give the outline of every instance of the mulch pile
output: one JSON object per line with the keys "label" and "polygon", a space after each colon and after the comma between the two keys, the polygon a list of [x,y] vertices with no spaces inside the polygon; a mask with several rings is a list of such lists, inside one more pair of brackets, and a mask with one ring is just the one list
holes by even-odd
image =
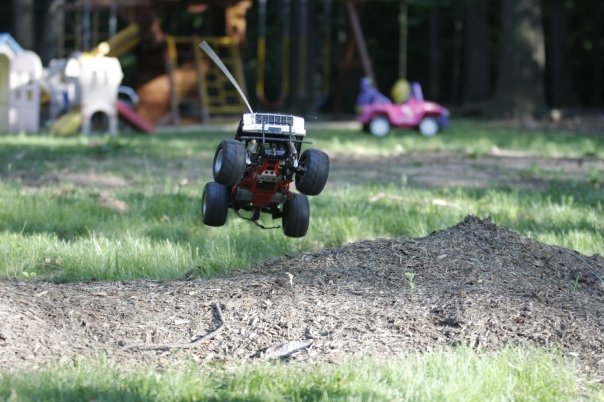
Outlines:
{"label": "mulch pile", "polygon": [[218,361],[239,363],[260,360],[283,359],[337,362],[360,356],[384,358],[449,346],[464,345],[483,350],[494,350],[516,343],[559,348],[571,356],[576,356],[579,369],[601,377],[604,372],[604,257],[589,257],[567,249],[545,245],[471,215],[455,226],[420,239],[399,238],[357,242],[338,248],[277,258],[221,277],[164,282],[147,281],[59,284],[44,282],[0,281],[0,371],[31,370],[58,360],[105,355],[121,363],[159,367],[172,367],[192,361],[202,364]]}

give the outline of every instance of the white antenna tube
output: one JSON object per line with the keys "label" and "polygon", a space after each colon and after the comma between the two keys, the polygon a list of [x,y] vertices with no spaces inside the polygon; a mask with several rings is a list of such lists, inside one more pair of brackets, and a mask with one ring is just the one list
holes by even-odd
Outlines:
{"label": "white antenna tube", "polygon": [[232,75],[216,53],[214,51],[204,39],[199,45],[216,64],[231,82],[240,95],[244,101],[250,113],[254,113],[249,103],[242,90]]}

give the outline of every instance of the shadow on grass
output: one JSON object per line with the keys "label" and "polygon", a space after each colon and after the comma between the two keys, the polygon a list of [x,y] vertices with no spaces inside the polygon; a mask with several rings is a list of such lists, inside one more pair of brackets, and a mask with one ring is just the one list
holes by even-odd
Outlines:
{"label": "shadow on grass", "polygon": [[[3,395],[8,400],[28,400],[76,402],[87,401],[140,402],[147,402],[156,398],[153,392],[119,389],[110,390],[106,389],[100,389],[90,386],[82,386],[75,389],[67,390],[60,388],[45,389],[41,387],[33,387],[14,391],[12,395]],[[284,400],[320,401],[336,400],[373,400],[373,394],[365,392],[363,395],[353,392],[323,390],[318,387],[312,387],[307,389],[297,390],[287,393],[280,393],[278,397]],[[214,402],[265,402],[267,397],[250,395],[246,392],[223,392],[219,390],[212,392],[200,389],[198,393],[193,390],[193,395],[173,396],[173,401],[187,401],[192,400]],[[277,395],[273,392],[267,400],[276,400]],[[248,394],[244,396],[240,394]]]}
{"label": "shadow on grass", "polygon": [[220,140],[218,136],[206,133],[193,136],[149,136],[89,137],[61,138],[38,136],[0,136],[0,181],[22,183],[32,186],[56,185],[64,172],[70,173],[91,171],[97,173],[106,173],[144,180],[170,177],[171,172],[180,174],[183,161],[192,160],[189,166],[196,166],[195,160],[201,156],[205,159],[211,159],[207,163],[209,168],[214,151]]}
{"label": "shadow on grass", "polygon": [[59,240],[71,241],[88,236],[92,233],[103,234],[110,237],[118,237],[122,232],[140,230],[153,239],[161,239],[186,243],[192,239],[186,226],[194,224],[201,224],[200,197],[186,195],[181,193],[171,194],[146,195],[142,193],[129,193],[119,199],[125,201],[128,209],[126,212],[120,212],[104,205],[100,205],[96,195],[51,197],[40,195],[24,197],[18,196],[14,202],[8,202],[4,211],[0,212],[0,231],[29,235],[41,233],[56,235]]}
{"label": "shadow on grass", "polygon": [[360,125],[358,130],[336,130],[325,132],[317,132],[312,138],[316,139],[318,144],[333,148],[345,148],[364,144],[371,147],[379,147],[389,151],[398,145],[403,147],[406,151],[445,150],[464,152],[471,155],[478,155],[489,152],[494,146],[503,149],[509,149],[529,152],[541,155],[550,153],[576,156],[603,156],[604,142],[604,136],[585,133],[578,133],[561,130],[550,130],[546,129],[526,130],[502,127],[498,127],[487,122],[460,120],[453,120],[449,128],[438,135],[430,138],[424,137],[414,130],[394,130],[385,138],[375,138],[361,131]]}

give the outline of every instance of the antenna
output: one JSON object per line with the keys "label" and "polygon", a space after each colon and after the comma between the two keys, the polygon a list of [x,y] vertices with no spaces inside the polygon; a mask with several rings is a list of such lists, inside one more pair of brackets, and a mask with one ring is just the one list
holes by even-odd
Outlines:
{"label": "antenna", "polygon": [[219,57],[204,39],[199,45],[216,64],[231,82],[240,95],[244,101],[250,113],[254,113],[247,99],[242,90],[232,75],[224,64]]}

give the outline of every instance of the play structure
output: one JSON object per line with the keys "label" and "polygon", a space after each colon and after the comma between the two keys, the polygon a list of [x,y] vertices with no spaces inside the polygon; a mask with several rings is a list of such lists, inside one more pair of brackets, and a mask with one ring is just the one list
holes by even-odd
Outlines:
{"label": "play structure", "polygon": [[[181,8],[190,11],[186,2],[158,1],[158,9],[150,6],[148,1],[131,0],[127,3],[91,0],[87,1],[66,0],[61,6],[58,42],[59,56],[49,62],[47,68],[42,68],[40,63],[15,62],[16,54],[24,52],[10,35],[0,36],[0,131],[35,132],[46,129],[56,135],[107,133],[113,134],[128,127],[144,133],[153,133],[156,124],[179,124],[207,122],[212,118],[240,114],[244,109],[243,103],[224,78],[198,47],[203,38],[211,43],[240,82],[244,82],[239,43],[245,32],[245,10],[250,7],[252,1],[226,1],[213,4],[215,9],[224,10],[227,21],[226,35],[220,36],[182,36],[163,33],[156,12]],[[131,88],[121,86],[124,76],[122,60],[132,65],[132,60],[136,60],[136,71]],[[33,71],[25,71],[26,66],[32,67]],[[35,57],[30,51],[26,57]],[[11,74],[13,68],[21,69]]]}
{"label": "play structure", "polygon": [[41,131],[42,104],[46,107],[50,134],[66,135],[78,132],[85,134],[100,133],[116,134],[118,130],[118,117],[137,130],[148,133],[153,131],[154,127],[137,115],[131,106],[117,98],[123,75],[118,58],[105,56],[108,52],[107,44],[100,44],[94,52],[84,53],[78,52],[65,59],[53,59],[45,69],[38,55],[31,51],[22,49],[10,34],[0,34],[0,132],[29,133],[36,133]]}
{"label": "play structure", "polygon": [[118,90],[123,77],[121,66],[117,58],[104,56],[102,52],[90,54],[76,54],[66,60],[52,60],[48,69],[45,82],[49,98],[49,109],[50,119],[55,122],[50,126],[50,132],[57,135],[67,135],[79,131],[87,135],[94,133],[103,133],[116,134],[118,130],[118,117],[126,115],[126,121],[131,123],[133,116],[126,114],[132,112],[118,102]]}
{"label": "play structure", "polygon": [[[159,126],[231,121],[245,110],[244,104],[216,67],[197,46],[203,39],[212,46],[246,92],[246,78],[255,96],[250,100],[265,111],[294,110],[299,114],[315,116],[329,110],[336,120],[342,111],[348,118],[355,105],[356,80],[365,74],[376,83],[371,60],[361,25],[364,9],[370,8],[365,1],[301,0],[270,1],[266,0],[159,0],[152,2],[148,0],[64,0],[53,9],[52,17],[57,24],[46,41],[57,46],[45,55],[46,65],[40,79],[40,130],[48,129],[55,134],[113,132],[128,129],[149,133]],[[0,84],[0,114],[9,116],[8,81]],[[247,12],[257,13],[255,31],[246,39]],[[14,55],[0,57],[0,69],[7,69]],[[249,61],[244,67],[242,54]]]}
{"label": "play structure", "polygon": [[[88,51],[92,54],[104,53],[108,56],[128,61],[130,66],[135,59],[136,72],[130,84],[136,92],[137,102],[132,105],[119,101],[117,107],[121,120],[143,131],[155,125],[203,123],[226,116],[239,115],[244,109],[243,103],[217,69],[199,49],[198,45],[203,39],[210,43],[240,82],[244,83],[241,56],[241,42],[245,37],[246,11],[252,4],[252,0],[201,1],[187,2],[159,0],[152,6],[146,0],[130,0],[126,2],[91,0],[85,1],[65,0],[64,19],[76,23],[62,25],[60,50],[65,56],[74,50],[90,48],[94,42],[104,38],[105,50],[97,46]],[[194,34],[189,36],[170,32],[160,22],[167,14],[174,15],[178,13],[192,17],[204,13],[204,21],[209,21],[208,26],[216,25],[219,29]],[[74,26],[82,26],[82,31],[74,30]]]}

